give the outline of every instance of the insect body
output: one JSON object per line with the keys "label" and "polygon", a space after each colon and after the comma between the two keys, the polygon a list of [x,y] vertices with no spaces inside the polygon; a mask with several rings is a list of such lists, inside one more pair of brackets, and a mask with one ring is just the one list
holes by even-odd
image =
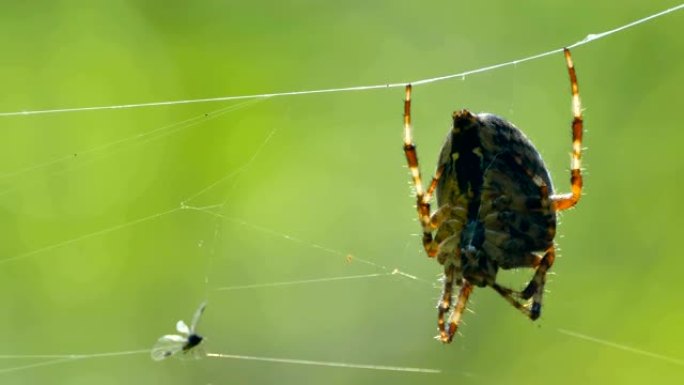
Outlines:
{"label": "insect body", "polygon": [[[473,287],[491,287],[512,305],[534,320],[540,316],[546,274],[554,262],[555,250],[553,241],[556,230],[556,212],[572,207],[579,201],[582,185],[580,170],[581,144],[583,126],[576,75],[569,50],[564,51],[571,82],[573,107],[571,180],[572,192],[567,194],[554,194],[550,176],[538,152],[522,132],[512,124],[495,115],[486,113],[474,114],[466,110],[455,112],[452,117],[453,123],[441,150],[435,175],[427,191],[423,189],[411,127],[411,86],[407,85],[404,113],[404,149],[415,187],[418,213],[423,232],[423,244],[428,256],[433,257],[444,267],[444,287],[438,306],[438,325],[440,341],[447,343],[453,338]],[[523,291],[516,291],[499,285],[496,281],[498,269],[534,267],[535,273]],[[452,306],[453,285],[460,286],[457,302]],[[430,203],[433,193],[436,197],[438,209],[431,213]]]}
{"label": "insect body", "polygon": [[152,359],[156,361],[160,361],[176,354],[180,352],[185,353],[198,353],[197,346],[203,341],[203,337],[196,333],[196,328],[199,322],[200,318],[206,307],[206,303],[202,303],[193,316],[192,322],[189,327],[184,321],[180,320],[176,323],[176,328],[180,335],[165,335],[160,338],[152,349],[151,354]]}

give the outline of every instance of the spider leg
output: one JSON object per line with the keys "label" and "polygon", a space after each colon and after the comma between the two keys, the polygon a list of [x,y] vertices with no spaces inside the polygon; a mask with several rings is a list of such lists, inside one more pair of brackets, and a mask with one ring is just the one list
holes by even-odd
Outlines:
{"label": "spider leg", "polygon": [[438,245],[433,238],[432,231],[439,226],[446,216],[437,212],[432,217],[430,214],[430,204],[429,202],[441,176],[443,169],[439,168],[436,172],[427,190],[423,187],[416,148],[412,136],[411,113],[411,92],[412,88],[410,84],[405,88],[404,115],[404,150],[409,170],[411,174],[416,194],[416,204],[418,215],[423,231],[423,245],[429,257],[434,257],[437,253],[438,249]]}
{"label": "spider leg", "polygon": [[[489,285],[508,302],[515,307],[532,320],[538,319],[541,313],[542,298],[544,290],[544,286],[546,281],[546,274],[553,264],[555,257],[555,247],[551,246],[540,260],[536,261],[536,269],[534,275],[523,291],[515,291],[509,288],[504,287],[495,282]],[[532,298],[531,306],[523,303],[519,300],[528,300]]]}
{"label": "spider leg", "polygon": [[532,319],[531,313],[529,308],[522,303],[515,297],[520,295],[511,289],[502,286],[497,283],[494,283],[490,286],[498,293],[508,302],[513,306],[519,310],[528,317]]}
{"label": "spider leg", "polygon": [[449,265],[445,268],[444,285],[441,297],[437,307],[438,307],[438,329],[440,334],[439,337],[442,342],[449,342],[450,340],[445,327],[445,315],[450,311],[452,300],[455,269],[455,265]]}
{"label": "spider leg", "polygon": [[580,198],[582,189],[583,182],[581,172],[581,150],[583,131],[583,120],[577,78],[570,52],[566,47],[564,53],[571,83],[573,120],[572,123],[572,135],[571,172],[571,193],[555,195],[551,197],[553,201],[555,209],[559,211],[571,208],[577,204]]}
{"label": "spider leg", "polygon": [[460,205],[452,206],[448,204],[442,206],[433,213],[430,218],[430,230],[436,230],[430,243],[424,245],[426,251],[429,257],[436,257],[440,264],[445,265],[445,261],[450,260],[455,264],[460,266],[460,255],[459,246],[461,233],[465,225],[467,212],[465,207]]}
{"label": "spider leg", "polygon": [[[440,334],[440,340],[445,343],[451,342],[456,331],[469,296],[473,288],[471,284],[463,280],[457,304],[449,317],[449,331],[446,330],[446,315],[452,307],[453,287],[456,277],[457,264],[460,260],[460,254],[458,250],[452,250],[458,245],[453,234],[449,237],[439,231],[442,226],[451,227],[460,234],[464,221],[460,219],[466,212],[458,204],[455,208],[448,205],[441,206],[435,213],[431,214],[430,201],[439,181],[443,171],[443,167],[438,168],[427,190],[423,187],[416,148],[412,136],[411,113],[411,94],[412,88],[410,84],[405,88],[404,115],[404,150],[416,193],[416,204],[418,215],[423,231],[423,245],[429,257],[442,256],[440,263],[445,265],[444,287],[438,306],[438,327]],[[437,236],[433,237],[432,230],[437,230]]]}
{"label": "spider leg", "polygon": [[532,298],[532,304],[530,313],[530,317],[533,321],[540,317],[541,312],[542,298],[546,281],[546,274],[553,264],[555,259],[555,247],[551,246],[547,251],[541,261],[532,279],[521,293],[521,298],[526,299]]}
{"label": "spider leg", "polygon": [[[532,320],[538,319],[541,314],[542,297],[546,280],[546,274],[553,264],[555,257],[555,247],[551,246],[546,252],[543,258],[541,259],[533,277],[523,291],[519,292],[513,290],[502,286],[496,283],[491,284],[491,287],[512,305],[521,311]],[[518,298],[525,300],[532,298],[532,305],[529,307],[519,301]]]}
{"label": "spider leg", "polygon": [[456,333],[461,320],[462,314],[466,308],[467,302],[469,297],[473,290],[473,285],[466,280],[462,278],[461,288],[459,292],[458,299],[456,304],[452,312],[449,317],[449,327],[447,335],[442,335],[441,341],[445,343],[450,343]]}

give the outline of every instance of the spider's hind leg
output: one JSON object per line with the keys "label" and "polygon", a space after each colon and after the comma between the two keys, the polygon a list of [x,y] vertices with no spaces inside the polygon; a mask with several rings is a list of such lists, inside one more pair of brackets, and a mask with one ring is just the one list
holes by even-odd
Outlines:
{"label": "spider's hind leg", "polygon": [[531,313],[529,308],[516,297],[519,297],[519,293],[512,290],[512,289],[502,286],[496,283],[489,285],[509,303],[528,317],[531,318]]}
{"label": "spider's hind leg", "polygon": [[450,337],[448,335],[446,329],[446,316],[452,306],[453,288],[455,277],[454,278],[455,270],[455,266],[452,265],[445,268],[444,276],[443,289],[437,308],[438,308],[438,322],[439,338],[442,342],[446,343],[450,341]]}
{"label": "spider's hind leg", "polygon": [[[467,303],[471,293],[472,293],[474,286],[464,278],[460,281],[461,288],[459,291],[457,302],[448,319],[449,327],[448,325],[448,330],[445,330],[445,321],[444,323],[445,308],[440,307],[440,320],[439,318],[440,340],[444,343],[450,343],[457,331],[464,311],[466,310]],[[446,281],[445,284],[445,289],[447,284],[449,285],[449,291],[453,290],[452,289],[453,282]],[[451,299],[450,298],[447,305],[451,305]],[[451,292],[450,291],[449,297],[451,297]],[[444,277],[447,279],[450,277]]]}
{"label": "spider's hind leg", "polygon": [[533,321],[540,317],[541,312],[542,298],[546,281],[546,276],[548,271],[554,263],[555,257],[555,247],[551,246],[546,252],[539,265],[532,279],[521,293],[521,297],[524,299],[532,298],[532,303],[530,311],[530,317]]}
{"label": "spider's hind leg", "polygon": [[[523,291],[519,292],[502,286],[496,283],[489,285],[498,293],[513,306],[515,307],[532,320],[538,319],[541,314],[542,299],[545,285],[547,272],[552,266],[555,259],[555,247],[551,246],[546,252],[544,256],[541,260],[537,268],[533,277]],[[533,302],[528,306],[519,300],[527,301],[531,298]]]}

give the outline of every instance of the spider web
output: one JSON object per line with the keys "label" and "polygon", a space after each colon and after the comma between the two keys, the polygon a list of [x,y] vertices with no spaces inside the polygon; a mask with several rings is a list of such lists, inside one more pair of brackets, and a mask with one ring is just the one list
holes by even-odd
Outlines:
{"label": "spider web", "polygon": [[[0,265],[6,274],[5,292],[19,294],[8,298],[7,330],[16,331],[2,343],[8,348],[0,374],[16,382],[30,382],[36,378],[74,378],[102,370],[116,379],[132,365],[143,381],[191,379],[202,383],[227,373],[232,378],[287,370],[293,379],[330,373],[304,366],[334,366],[335,374],[350,381],[372,381],[356,369],[459,375],[476,382],[492,382],[485,370],[453,365],[454,353],[463,363],[477,360],[478,343],[467,334],[481,335],[494,325],[472,325],[496,315],[511,323],[495,333],[499,337],[530,338],[536,344],[566,336],[683,367],[683,360],[580,333],[557,317],[543,321],[543,333],[519,329],[528,325],[496,299],[476,298],[472,307],[487,314],[467,317],[466,336],[455,342],[449,355],[429,338],[434,331],[434,300],[440,291],[436,264],[426,263],[419,250],[409,200],[379,202],[366,187],[379,171],[391,169],[407,182],[396,145],[396,157],[369,165],[356,162],[348,155],[356,151],[367,153],[388,140],[386,131],[376,134],[367,146],[357,147],[342,123],[332,125],[342,133],[329,139],[296,127],[302,120],[260,121],[260,115],[311,108],[316,103],[285,98],[296,95],[345,92],[402,87],[404,83],[389,84],[151,103],[0,113],[13,124],[23,125],[28,116],[91,111],[71,118],[33,116],[44,127],[87,126],[111,118],[117,128],[125,125],[110,110],[174,106],[174,110],[132,112],[124,119],[138,122],[129,134],[95,138],[97,143],[54,143],[57,156],[40,156],[41,161],[9,166],[1,179],[0,195],[8,204],[4,209],[18,225],[36,226],[32,233],[9,230]],[[207,337],[208,362],[166,362],[156,366],[144,357],[157,336],[171,332],[174,321],[188,318],[195,306],[207,298],[210,304],[200,328]],[[227,147],[225,156],[214,158],[214,150],[196,159],[204,175],[183,170],[182,162],[150,168],[135,161],[182,156],[184,146],[212,148],[212,139]],[[122,169],[128,183],[148,183],[140,186],[126,186],[124,200],[104,193],[95,184],[79,185],[99,174],[112,175]],[[515,60],[464,72],[416,81],[417,85],[458,78],[536,60],[560,52],[556,49]],[[590,36],[570,46],[581,46],[684,7],[679,5],[621,27]],[[210,112],[184,105],[204,102],[237,102]],[[164,198],[145,193],[145,187],[168,184],[173,192]],[[382,105],[374,95],[344,105],[353,111],[362,110],[364,102]],[[335,141],[342,149],[306,152],[305,148]],[[359,169],[339,185],[335,172],[351,167]],[[182,180],[167,177],[150,183],[157,171],[170,176],[178,166]],[[393,116],[399,103],[384,92],[376,97],[389,100],[388,109]],[[103,205],[94,205],[83,192],[94,192]],[[175,121],[149,130],[144,122]],[[384,217],[393,205],[403,209],[389,220]],[[237,360],[268,361],[259,365],[228,363]],[[397,236],[393,218],[407,226]],[[564,304],[552,304],[550,312],[563,310]],[[293,162],[293,147],[303,159]],[[331,207],[349,206],[347,214]],[[433,348],[444,357],[434,361]],[[342,189],[344,194],[331,196],[334,189]],[[424,173],[433,164],[423,161]],[[546,298],[552,303],[560,300],[552,295]],[[134,298],[144,292],[145,301]],[[420,149],[438,148],[427,144]]]}

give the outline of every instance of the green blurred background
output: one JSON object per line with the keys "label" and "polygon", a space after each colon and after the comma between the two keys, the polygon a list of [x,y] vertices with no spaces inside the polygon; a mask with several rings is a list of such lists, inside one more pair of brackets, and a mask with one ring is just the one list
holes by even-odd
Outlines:
{"label": "green blurred background", "polygon": [[[201,300],[210,301],[199,331],[207,336],[207,352],[442,369],[442,374],[418,374],[217,359],[152,362],[146,354],[100,358],[4,372],[42,360],[1,359],[1,384],[191,384],[348,383],[577,384],[683,383],[684,364],[617,349],[561,333],[566,330],[684,360],[681,229],[684,162],[681,122],[684,46],[684,13],[678,12],[573,50],[586,120],[585,194],[578,208],[562,215],[558,240],[562,256],[554,266],[542,318],[532,324],[489,290],[476,290],[460,336],[448,347],[434,340],[440,266],[422,253],[401,143],[402,89],[273,98],[249,103],[214,103],[0,118],[0,260],[1,319],[0,355],[101,353],[150,348],[160,335],[173,332],[176,319],[189,319]],[[469,70],[554,49],[678,4],[674,1],[577,1],[569,2],[450,1],[322,2],[311,1],[5,2],[0,19],[0,112],[160,101],[398,82]],[[561,54],[468,77],[417,87],[414,94],[415,134],[424,174],[431,173],[453,109],[496,112],[514,122],[528,134],[544,156],[559,190],[568,190],[570,94]],[[220,291],[221,287],[391,272],[395,267],[422,280],[412,280],[396,275],[278,287]],[[186,199],[194,207],[221,205],[212,212],[178,209]],[[521,282],[530,272],[504,273],[502,281]],[[234,106],[222,115],[214,111]]]}

